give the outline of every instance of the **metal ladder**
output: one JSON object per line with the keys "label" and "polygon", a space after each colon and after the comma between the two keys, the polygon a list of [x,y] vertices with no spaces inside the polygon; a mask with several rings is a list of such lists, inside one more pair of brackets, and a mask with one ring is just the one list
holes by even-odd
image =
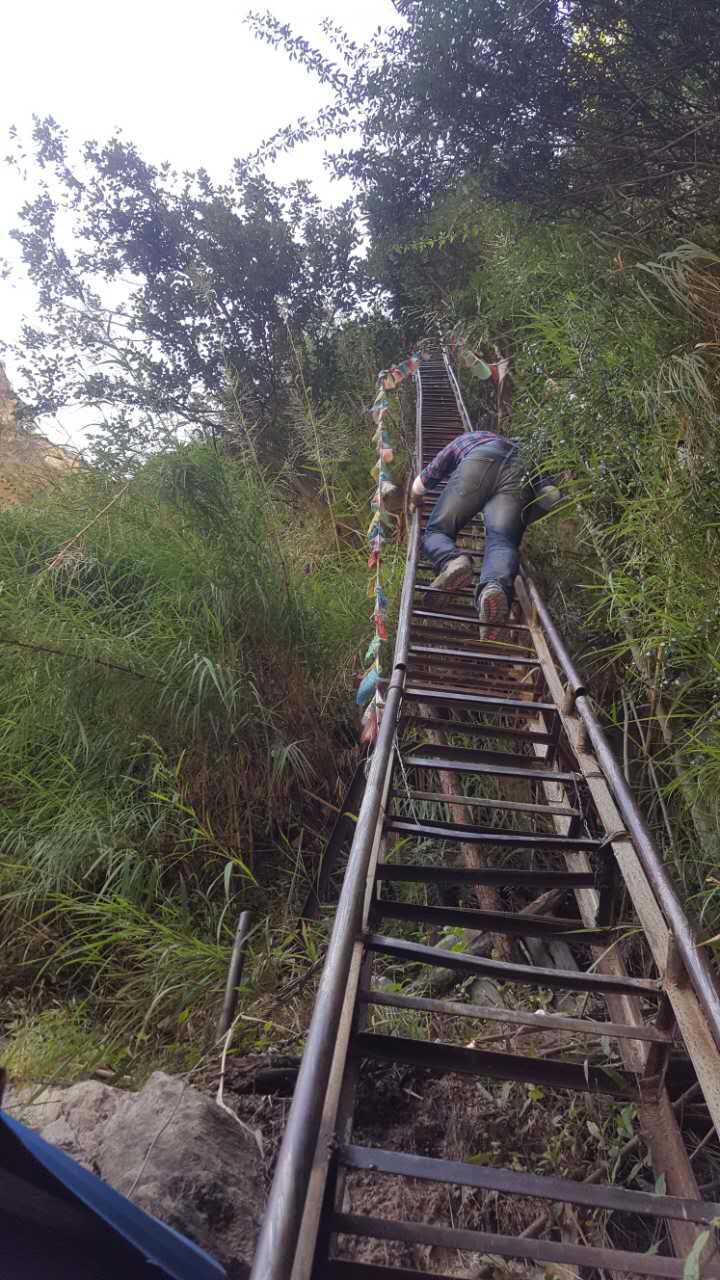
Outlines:
{"label": "metal ladder", "polygon": [[[433,601],[432,572],[420,555],[422,528],[432,504],[428,498],[411,527],[392,674],[387,682],[385,714],[370,766],[294,1097],[252,1272],[253,1280],[409,1280],[444,1273],[344,1259],[337,1239],[369,1238],[594,1271],[678,1278],[699,1230],[720,1216],[720,1204],[702,1200],[673,1106],[670,1050],[686,1052],[696,1078],[689,1091],[703,1096],[714,1125],[720,1121],[720,1007],[716,984],[574,666],[533,582],[523,569],[517,581],[519,617],[510,619],[498,643],[481,643],[470,590],[454,591],[451,606]],[[656,1173],[664,1175],[667,1194],[656,1195],[621,1187],[359,1145],[352,1137],[359,1074],[372,1062],[383,1063],[633,1100]],[[377,1179],[415,1179],[509,1197],[666,1219],[672,1256],[566,1242],[549,1226],[543,1235],[502,1235],[433,1222],[362,1216],[347,1210],[345,1192],[358,1171]],[[384,1034],[373,1029],[373,1010],[417,1011],[444,1018],[538,1029],[534,1010],[431,998],[388,989],[376,975],[385,958],[408,973],[446,969],[532,990],[587,993],[595,1017],[545,1013],[541,1028],[567,1037],[571,1052],[550,1058]],[[470,424],[447,356],[438,350],[424,360],[417,378],[417,453],[422,464]],[[465,950],[434,946],[403,936],[410,929],[464,929]],[[642,932],[650,969],[641,976],[627,971],[625,937]],[[589,1065],[587,1059],[604,1037],[617,1043],[620,1066]],[[481,558],[482,520],[478,517],[460,539],[469,555]],[[503,909],[503,890],[540,895],[520,911]],[[412,856],[418,843],[437,852],[432,866]],[[720,1275],[711,1249],[706,1251],[703,1275]],[[472,905],[456,906],[447,890],[459,891]],[[493,939],[494,954],[474,942]]]}

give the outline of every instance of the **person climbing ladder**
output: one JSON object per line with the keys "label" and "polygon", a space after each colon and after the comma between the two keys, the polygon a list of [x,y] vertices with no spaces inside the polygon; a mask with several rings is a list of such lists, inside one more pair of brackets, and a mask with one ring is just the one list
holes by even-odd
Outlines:
{"label": "person climbing ladder", "polygon": [[[456,536],[481,511],[485,526],[485,544],[482,568],[474,595],[479,616],[481,639],[495,642],[498,628],[507,622],[512,605],[522,537],[529,524],[563,502],[558,490],[547,478],[531,479],[519,454],[517,442],[496,433],[493,415],[485,414],[479,421],[477,429],[454,438],[416,477],[411,490],[413,506],[448,477],[447,487],[436,502],[425,531],[422,548],[438,573],[432,584],[435,589],[457,590],[473,583],[473,566],[470,557],[457,549]],[[442,597],[435,598],[442,608]]]}

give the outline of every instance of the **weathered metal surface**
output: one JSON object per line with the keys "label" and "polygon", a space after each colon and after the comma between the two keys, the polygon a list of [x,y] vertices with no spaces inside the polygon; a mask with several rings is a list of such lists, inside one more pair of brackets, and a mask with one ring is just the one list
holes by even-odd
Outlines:
{"label": "weathered metal surface", "polygon": [[597,879],[592,871],[584,872],[487,867],[472,869],[444,865],[400,864],[386,862],[377,867],[376,880],[396,882],[442,883],[471,885],[481,883],[502,886],[516,885],[528,888],[593,887]]}
{"label": "weathered metal surface", "polygon": [[[424,1244],[442,1248],[561,1264],[568,1264],[636,1275],[656,1276],[682,1280],[684,1263],[675,1259],[646,1253],[635,1253],[617,1249],[562,1244],[547,1240],[506,1236],[414,1222],[402,1222],[337,1213],[332,1221],[336,1231],[379,1239]],[[719,1280],[720,1265],[703,1274],[703,1280]]]}
{"label": "weathered metal surface", "polygon": [[349,1145],[338,1150],[339,1158],[349,1167],[492,1191],[510,1195],[538,1198],[596,1209],[613,1210],[657,1218],[674,1218],[709,1225],[720,1215],[720,1204],[699,1199],[687,1199],[636,1191],[615,1185],[598,1185],[558,1177],[529,1174],[497,1167],[437,1159],[388,1150]]}
{"label": "weathered metal surface", "polygon": [[515,1053],[499,1053],[432,1041],[365,1033],[352,1037],[351,1052],[356,1058],[364,1058],[411,1066],[419,1070],[428,1070],[438,1073],[455,1073],[483,1078],[534,1084],[554,1089],[568,1089],[576,1092],[603,1093],[618,1098],[636,1101],[639,1096],[635,1078],[618,1071],[611,1072],[582,1063],[572,1063],[550,1058],[534,1058]]}
{"label": "weathered metal surface", "polygon": [[467,929],[474,929],[520,937],[537,937],[560,936],[567,941],[604,946],[615,936],[613,931],[586,926],[580,921],[556,917],[536,915],[529,921],[515,912],[509,912],[440,906],[428,906],[424,904],[381,900],[375,913],[382,920],[418,921],[431,927],[455,926]]}
{"label": "weathered metal surface", "polygon": [[588,850],[611,857],[606,848],[601,848],[602,842],[594,839],[548,834],[530,834],[498,828],[481,828],[448,822],[444,823],[429,820],[414,822],[408,819],[393,816],[386,819],[385,830],[419,838],[431,838],[436,840],[455,841],[461,840],[470,843],[495,845],[499,847],[540,850],[545,849],[559,849]]}
{"label": "weathered metal surface", "polygon": [[425,964],[471,972],[498,980],[554,989],[609,993],[633,993],[658,998],[661,993],[657,981],[599,974],[579,970],[565,971],[558,969],[496,961],[377,934],[368,934],[365,938],[366,945],[371,949],[412,964]]}
{"label": "weathered metal surface", "polygon": [[251,911],[242,911],[239,917],[235,935],[224,995],[223,1007],[218,1021],[217,1032],[218,1037],[225,1036],[233,1022],[238,996],[238,990],[242,975],[245,949],[250,931],[251,921]]}
{"label": "weathered metal surface", "polygon": [[528,1027],[541,1034],[548,1030],[556,1030],[584,1038],[603,1037],[667,1044],[672,1042],[672,1036],[650,1024],[633,1025],[625,1023],[602,1022],[584,1018],[576,1018],[548,1013],[544,1010],[532,1012],[523,1012],[496,1005],[484,1006],[471,1003],[401,995],[372,990],[362,997],[364,1003],[391,1008],[406,1009],[456,1017],[464,1017],[476,1020],[493,1021],[508,1026]]}

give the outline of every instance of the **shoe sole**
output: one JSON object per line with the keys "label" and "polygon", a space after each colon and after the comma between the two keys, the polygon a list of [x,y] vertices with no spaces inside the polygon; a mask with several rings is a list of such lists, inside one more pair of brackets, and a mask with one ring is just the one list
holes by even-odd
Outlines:
{"label": "shoe sole", "polygon": [[509,609],[504,592],[500,589],[485,596],[479,611],[480,625],[480,637],[482,641],[496,642],[498,638],[496,627],[507,622],[509,617]]}
{"label": "shoe sole", "polygon": [[[472,583],[473,575],[473,568],[469,567],[459,567],[450,574],[442,584],[442,593],[449,592]],[[425,606],[440,612],[450,603],[448,594],[438,595],[432,595],[428,593],[425,597]]]}

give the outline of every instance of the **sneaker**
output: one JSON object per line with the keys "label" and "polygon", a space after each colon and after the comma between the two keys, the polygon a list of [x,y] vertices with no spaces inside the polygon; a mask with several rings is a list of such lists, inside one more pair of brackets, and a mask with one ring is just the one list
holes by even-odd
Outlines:
{"label": "sneaker", "polygon": [[[471,584],[473,577],[473,567],[470,558],[464,554],[451,559],[433,581],[431,585],[436,589],[456,590]],[[425,603],[434,609],[441,611],[450,603],[449,595],[427,594]]]}
{"label": "sneaker", "polygon": [[493,642],[498,640],[496,627],[507,622],[510,612],[505,593],[501,585],[496,582],[489,582],[482,587],[477,604],[480,623],[480,637],[482,641]]}

